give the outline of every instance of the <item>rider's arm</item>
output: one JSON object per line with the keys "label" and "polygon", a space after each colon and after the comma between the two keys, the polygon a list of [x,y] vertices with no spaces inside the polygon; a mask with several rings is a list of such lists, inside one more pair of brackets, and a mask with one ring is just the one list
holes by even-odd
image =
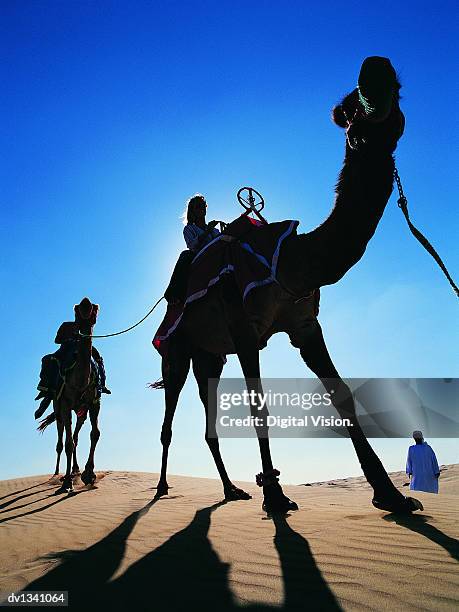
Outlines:
{"label": "rider's arm", "polygon": [[183,233],[187,248],[193,251],[197,249],[200,233],[196,226],[189,224],[184,227]]}
{"label": "rider's arm", "polygon": [[198,228],[193,224],[186,225],[183,231],[185,241],[187,245],[188,249],[195,251],[199,251],[203,245],[208,241],[209,234],[215,232],[219,232],[215,228],[217,221],[210,221],[205,230]]}

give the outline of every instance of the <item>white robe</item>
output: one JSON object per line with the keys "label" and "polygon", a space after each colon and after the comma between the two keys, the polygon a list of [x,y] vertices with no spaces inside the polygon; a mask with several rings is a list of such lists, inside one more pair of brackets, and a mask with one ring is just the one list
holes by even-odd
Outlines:
{"label": "white robe", "polygon": [[425,442],[421,444],[416,444],[409,447],[406,468],[406,473],[412,475],[410,485],[410,490],[415,490],[433,493],[438,493],[438,478],[434,475],[440,472],[437,460],[434,452],[430,446]]}

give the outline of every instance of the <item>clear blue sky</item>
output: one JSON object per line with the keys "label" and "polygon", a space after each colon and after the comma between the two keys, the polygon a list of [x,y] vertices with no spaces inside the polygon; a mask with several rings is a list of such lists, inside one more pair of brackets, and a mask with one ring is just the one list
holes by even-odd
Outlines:
{"label": "clear blue sky", "polygon": [[[179,216],[188,197],[199,190],[207,196],[211,218],[231,219],[240,213],[234,194],[241,185],[252,184],[264,194],[268,219],[300,219],[302,232],[312,228],[328,214],[344,149],[344,135],[329,119],[331,106],[355,86],[361,61],[370,54],[390,57],[401,77],[406,130],[396,155],[414,221],[426,231],[452,271],[457,270],[457,199],[458,137],[454,122],[458,93],[457,68],[458,2],[288,2],[109,1],[3,1],[0,6],[2,69],[1,246],[2,389],[0,478],[49,472],[54,464],[55,430],[38,435],[33,418],[35,389],[42,355],[54,350],[53,338],[60,323],[72,317],[72,306],[86,295],[102,306],[95,333],[113,332],[139,319],[163,292],[178,252],[183,248]],[[363,260],[337,285],[323,289],[320,318],[332,356],[343,376],[457,376],[457,300],[432,260],[410,236],[393,196]],[[145,385],[159,376],[160,362],[150,343],[163,309],[129,335],[96,342],[106,361],[112,397],[104,398],[96,468],[159,471],[160,459],[159,434],[163,416],[162,393],[148,390]],[[273,455],[285,482],[300,482],[361,473],[349,441],[274,440]],[[204,415],[191,377],[177,411],[170,461],[170,473],[215,477],[215,468],[203,439]],[[265,376],[303,376],[308,373],[286,337],[278,336],[261,355]],[[259,467],[256,441],[225,440],[221,446],[232,477],[251,480]],[[374,442],[389,470],[403,468],[408,440]],[[440,463],[458,462],[457,440],[433,440]],[[81,464],[88,447],[88,427],[81,433]],[[232,357],[224,373],[238,377],[239,369]]]}

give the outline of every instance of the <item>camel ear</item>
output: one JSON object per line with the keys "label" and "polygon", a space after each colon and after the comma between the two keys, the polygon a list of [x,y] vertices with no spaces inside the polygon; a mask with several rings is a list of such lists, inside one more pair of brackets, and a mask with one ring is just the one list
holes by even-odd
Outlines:
{"label": "camel ear", "polygon": [[342,128],[344,128],[347,126],[348,122],[342,105],[336,105],[332,110],[332,114],[331,112],[333,122],[337,125]]}
{"label": "camel ear", "polygon": [[333,108],[331,116],[335,124],[342,128],[347,128],[350,122],[355,115],[356,111],[359,107],[358,89],[356,88],[343,98],[340,103]]}
{"label": "camel ear", "polygon": [[92,309],[90,317],[90,321],[92,325],[95,325],[97,320],[97,318],[99,311],[99,305],[97,304],[92,304]]}

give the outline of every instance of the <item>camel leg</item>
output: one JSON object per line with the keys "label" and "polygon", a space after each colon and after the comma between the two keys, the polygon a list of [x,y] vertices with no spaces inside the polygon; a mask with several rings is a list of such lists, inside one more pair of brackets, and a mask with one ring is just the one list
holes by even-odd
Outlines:
{"label": "camel leg", "polygon": [[61,487],[57,491],[57,493],[69,493],[73,491],[73,484],[71,474],[71,465],[73,449],[72,422],[72,415],[70,407],[60,408],[59,412],[63,421],[63,425],[65,430],[65,450],[67,459],[66,466],[66,470]]}
{"label": "camel leg", "polygon": [[[269,512],[285,512],[298,509],[297,504],[285,496],[278,481],[278,472],[274,470],[271,455],[268,428],[266,421],[268,413],[265,405],[262,410],[258,410],[258,403],[251,403],[251,416],[263,419],[264,423],[260,426],[255,426],[259,445],[263,472],[261,479],[264,494],[263,509]],[[262,392],[260,373],[258,339],[252,327],[244,320],[239,320],[237,324],[230,325],[230,331],[246,382],[249,393],[253,391],[257,394]]]}
{"label": "camel leg", "polygon": [[163,358],[162,365],[162,372],[165,390],[165,413],[160,438],[162,446],[162,458],[160,478],[156,487],[157,491],[156,496],[159,497],[168,494],[169,487],[167,481],[167,470],[168,454],[172,436],[172,424],[179,397],[187,378],[190,366],[191,357],[188,345],[178,339],[171,339],[171,343],[169,352],[168,359]]}
{"label": "camel leg", "polygon": [[72,475],[79,474],[80,470],[77,460],[77,447],[78,443],[79,433],[86,419],[86,416],[82,417],[78,417],[77,420],[73,436],[73,444],[74,442],[73,450],[73,458]]}
{"label": "camel leg", "polygon": [[100,435],[100,431],[98,425],[98,419],[100,408],[100,401],[98,401],[89,408],[89,415],[91,424],[90,441],[90,449],[88,459],[85,466],[85,469],[81,475],[82,482],[86,485],[91,485],[95,482],[96,478],[94,471],[94,457],[95,451]]}
{"label": "camel leg", "polygon": [[373,504],[378,508],[394,512],[411,512],[418,509],[422,509],[420,502],[412,498],[405,498],[394,486],[380,460],[368,442],[356,418],[355,404],[349,388],[341,379],[331,359],[325,343],[320,325],[317,323],[306,343],[300,349],[301,355],[306,364],[321,380],[327,390],[331,394],[332,402],[341,417],[351,419],[352,425],[347,428],[363,472],[374,492]]}
{"label": "camel leg", "polygon": [[64,425],[62,420],[56,416],[56,422],[58,438],[56,448],[57,458],[55,471],[53,476],[57,476],[59,474],[60,458],[64,446],[63,443],[63,439]]}
{"label": "camel leg", "polygon": [[215,391],[215,396],[209,406],[209,386],[208,382],[210,378],[219,379],[223,369],[223,361],[220,355],[215,355],[199,349],[194,352],[192,359],[193,365],[193,370],[198,386],[200,398],[204,406],[206,417],[206,424],[205,439],[213,457],[224,488],[225,499],[229,501],[251,499],[251,496],[243,490],[235,486],[231,481],[228,475],[220,452],[218,436],[216,430],[216,412],[213,410],[216,405],[216,388]]}

